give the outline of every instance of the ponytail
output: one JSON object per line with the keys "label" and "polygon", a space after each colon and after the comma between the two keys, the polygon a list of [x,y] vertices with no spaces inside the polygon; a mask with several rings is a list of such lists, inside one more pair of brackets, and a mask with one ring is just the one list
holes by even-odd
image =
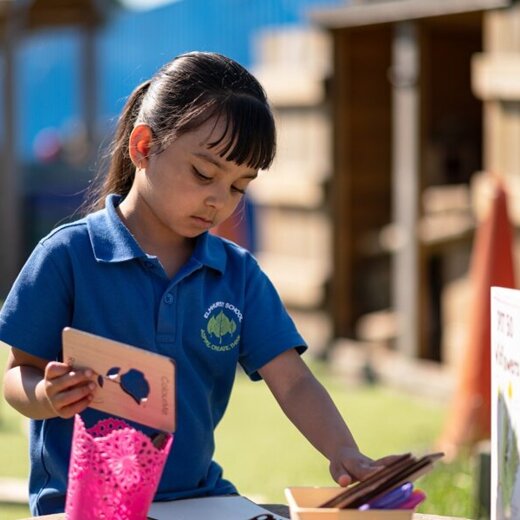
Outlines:
{"label": "ponytail", "polygon": [[149,88],[151,80],[147,80],[139,85],[132,93],[126,103],[118,120],[116,132],[109,151],[110,160],[106,177],[101,170],[88,193],[85,205],[85,214],[103,208],[106,196],[111,193],[115,193],[125,197],[128,193],[132,185],[135,173],[135,169],[129,154],[129,139],[138,116],[143,99]]}

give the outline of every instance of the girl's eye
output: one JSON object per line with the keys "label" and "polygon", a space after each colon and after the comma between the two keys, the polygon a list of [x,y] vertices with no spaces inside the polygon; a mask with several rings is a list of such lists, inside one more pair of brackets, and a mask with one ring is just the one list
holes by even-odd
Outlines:
{"label": "girl's eye", "polygon": [[235,192],[240,194],[243,195],[246,193],[246,189],[241,189],[237,187],[233,186],[232,185],[232,190]]}
{"label": "girl's eye", "polygon": [[212,178],[203,174],[198,170],[194,167],[193,166],[193,171],[195,176],[200,180],[203,181],[208,182],[212,180]]}

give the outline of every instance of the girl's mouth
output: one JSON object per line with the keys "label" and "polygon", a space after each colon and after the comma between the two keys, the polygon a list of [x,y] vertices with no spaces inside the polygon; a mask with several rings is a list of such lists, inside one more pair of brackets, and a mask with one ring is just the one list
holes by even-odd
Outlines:
{"label": "girl's mouth", "polygon": [[204,217],[193,216],[192,218],[200,225],[204,226],[205,227],[210,227],[213,225],[213,221],[209,219],[203,218]]}

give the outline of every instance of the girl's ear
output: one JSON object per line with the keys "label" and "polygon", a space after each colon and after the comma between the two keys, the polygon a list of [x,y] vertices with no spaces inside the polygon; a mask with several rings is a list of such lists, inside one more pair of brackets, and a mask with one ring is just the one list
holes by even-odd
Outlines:
{"label": "girl's ear", "polygon": [[152,137],[153,137],[151,128],[147,125],[143,124],[139,124],[134,127],[129,138],[129,154],[133,163],[136,168],[142,168],[146,166],[149,157],[149,153],[152,145]]}

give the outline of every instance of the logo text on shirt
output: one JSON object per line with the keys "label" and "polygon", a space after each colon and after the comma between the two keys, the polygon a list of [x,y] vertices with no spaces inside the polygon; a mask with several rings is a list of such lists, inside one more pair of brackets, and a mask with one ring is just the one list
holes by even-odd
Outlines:
{"label": "logo text on shirt", "polygon": [[228,351],[234,349],[240,341],[240,324],[243,317],[242,313],[237,307],[230,303],[221,301],[217,301],[210,305],[204,315],[206,322],[206,326],[200,332],[202,341],[206,347],[212,350],[222,352]]}

